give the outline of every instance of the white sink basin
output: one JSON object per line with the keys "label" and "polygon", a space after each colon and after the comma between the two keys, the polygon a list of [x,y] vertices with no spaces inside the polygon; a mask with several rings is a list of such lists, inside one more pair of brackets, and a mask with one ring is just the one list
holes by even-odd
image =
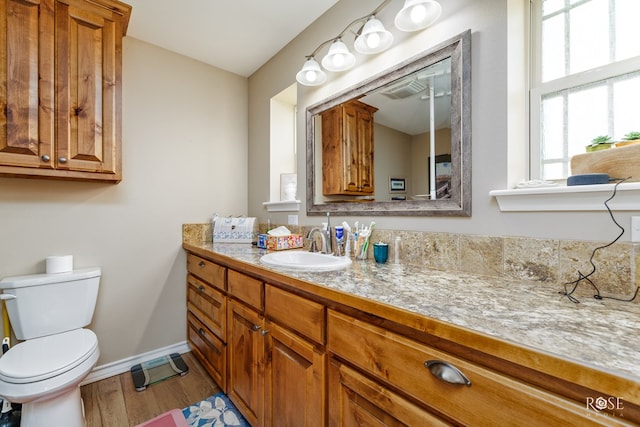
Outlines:
{"label": "white sink basin", "polygon": [[339,257],[331,255],[305,251],[287,251],[285,252],[275,252],[267,254],[261,257],[261,262],[272,267],[278,267],[293,270],[320,271],[331,271],[345,268],[351,264],[351,259],[348,257]]}

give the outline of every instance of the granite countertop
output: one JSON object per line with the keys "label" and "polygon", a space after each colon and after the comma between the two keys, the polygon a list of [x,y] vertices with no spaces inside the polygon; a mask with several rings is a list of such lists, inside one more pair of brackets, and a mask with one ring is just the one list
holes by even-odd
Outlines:
{"label": "granite countertop", "polygon": [[353,262],[347,269],[330,272],[316,272],[292,271],[268,266],[260,262],[260,257],[267,252],[244,244],[217,244],[188,242],[192,246],[322,286],[400,308],[415,313],[489,335],[584,365],[625,377],[640,383],[640,304],[607,300],[596,300],[588,293],[578,296],[580,303],[576,304],[559,294],[562,287],[459,273],[449,273],[407,265],[377,264],[372,260]]}

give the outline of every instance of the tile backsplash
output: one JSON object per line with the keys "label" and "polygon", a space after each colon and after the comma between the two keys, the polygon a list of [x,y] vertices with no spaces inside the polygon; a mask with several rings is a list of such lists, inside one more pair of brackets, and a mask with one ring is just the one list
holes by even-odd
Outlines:
{"label": "tile backsplash", "polygon": [[[590,262],[593,250],[610,242],[560,240],[519,237],[499,237],[464,234],[375,229],[372,236],[372,242],[389,242],[389,261],[395,258],[393,242],[398,235],[402,240],[401,262],[449,272],[460,272],[518,280],[536,282],[543,286],[552,286],[560,291],[565,286],[570,291],[573,287],[573,282],[586,275],[603,295],[627,299],[633,296],[636,287],[640,285],[640,244],[620,242],[597,251],[593,259],[596,269],[590,276],[593,268]],[[183,241],[208,242],[212,240],[211,224],[184,224],[183,229]],[[597,292],[588,281],[584,280],[579,284],[576,294],[582,298],[592,296]],[[305,248],[310,247],[306,237],[312,226],[287,226],[292,232],[305,235]],[[260,224],[260,232],[266,232],[266,224]],[[367,258],[373,258],[371,244]],[[634,302],[640,302],[639,296]]]}

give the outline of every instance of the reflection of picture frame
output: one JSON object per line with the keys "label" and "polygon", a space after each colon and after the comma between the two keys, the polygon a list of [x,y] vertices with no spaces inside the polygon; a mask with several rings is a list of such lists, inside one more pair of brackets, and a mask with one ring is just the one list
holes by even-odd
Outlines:
{"label": "reflection of picture frame", "polygon": [[281,173],[280,176],[280,201],[291,201],[296,199],[297,183],[297,173]]}
{"label": "reflection of picture frame", "polygon": [[403,178],[389,178],[389,190],[393,192],[405,192],[406,190],[405,179]]}

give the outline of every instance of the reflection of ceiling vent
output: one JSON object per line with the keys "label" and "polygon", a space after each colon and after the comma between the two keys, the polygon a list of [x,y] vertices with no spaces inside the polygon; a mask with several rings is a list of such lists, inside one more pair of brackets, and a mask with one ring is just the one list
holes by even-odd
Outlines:
{"label": "reflection of ceiling vent", "polygon": [[390,88],[381,93],[391,99],[403,99],[417,94],[425,91],[428,86],[427,80],[419,81],[415,79]]}

